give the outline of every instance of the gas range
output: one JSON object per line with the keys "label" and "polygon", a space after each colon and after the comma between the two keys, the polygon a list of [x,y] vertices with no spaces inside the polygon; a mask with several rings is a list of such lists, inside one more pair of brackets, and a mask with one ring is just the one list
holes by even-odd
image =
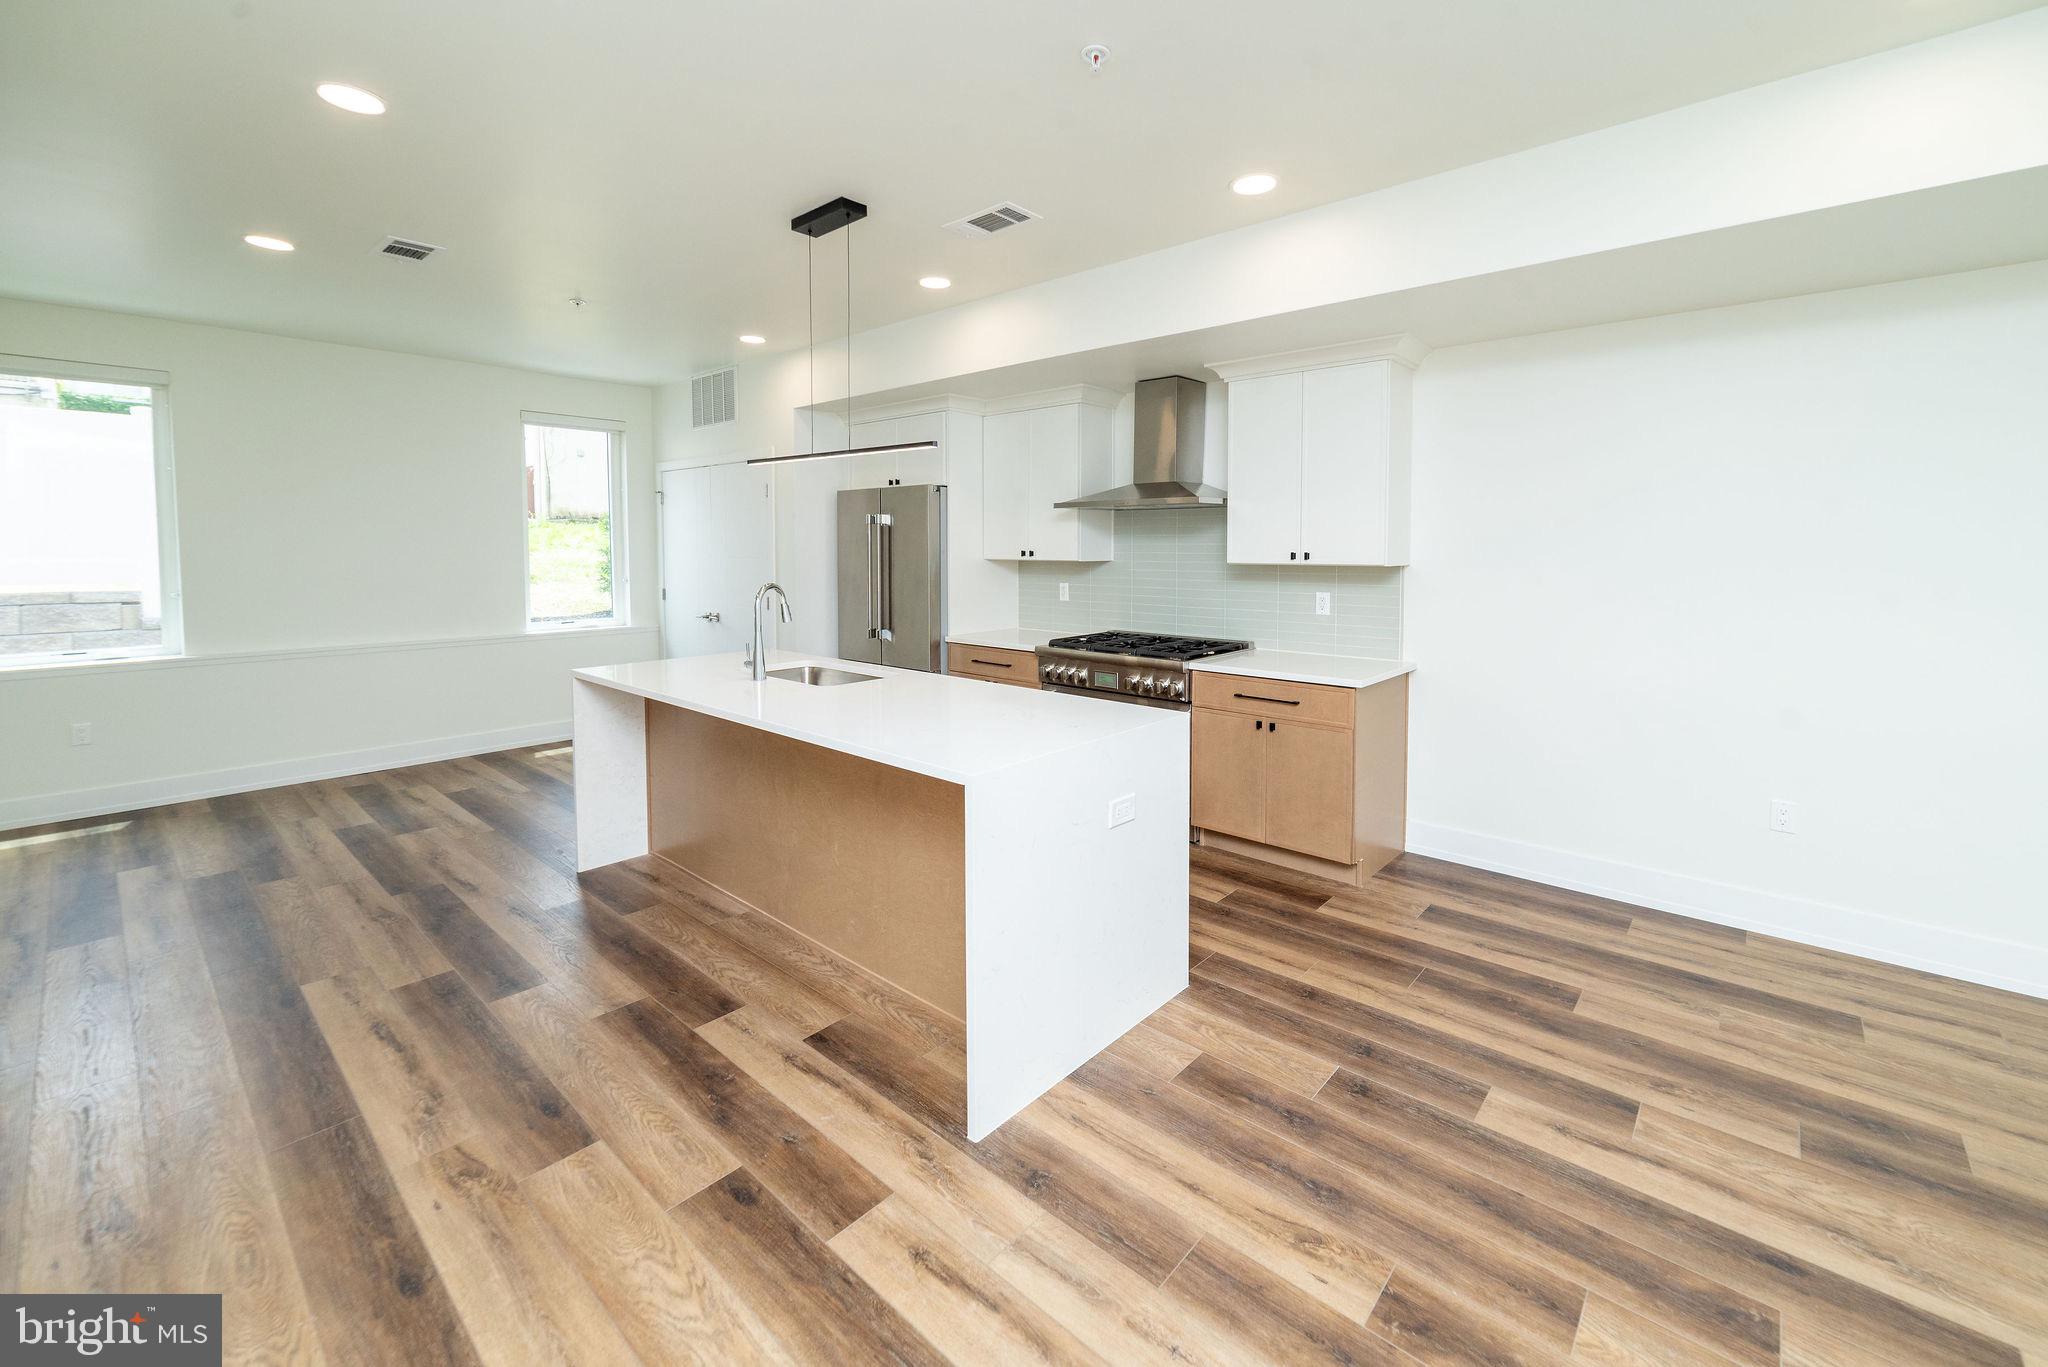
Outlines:
{"label": "gas range", "polygon": [[1036,651],[1041,685],[1051,691],[1111,697],[1152,706],[1185,708],[1190,705],[1186,663],[1250,648],[1251,642],[1207,639],[1125,631],[1106,631],[1053,639]]}

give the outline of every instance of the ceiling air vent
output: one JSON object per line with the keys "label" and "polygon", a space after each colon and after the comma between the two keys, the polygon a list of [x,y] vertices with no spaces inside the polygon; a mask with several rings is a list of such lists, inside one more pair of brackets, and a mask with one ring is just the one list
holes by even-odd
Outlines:
{"label": "ceiling air vent", "polygon": [[1011,202],[1003,202],[977,213],[944,225],[948,230],[968,238],[983,238],[1036,219],[1040,216]]}
{"label": "ceiling air vent", "polygon": [[699,428],[735,420],[735,368],[730,368],[693,376],[691,394],[692,428]]}
{"label": "ceiling air vent", "polygon": [[436,246],[393,236],[384,240],[379,249],[380,253],[415,261],[424,260],[443,249]]}

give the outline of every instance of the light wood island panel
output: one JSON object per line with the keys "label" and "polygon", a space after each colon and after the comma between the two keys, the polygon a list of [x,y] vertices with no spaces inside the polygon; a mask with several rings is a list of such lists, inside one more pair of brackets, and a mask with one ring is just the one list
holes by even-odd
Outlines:
{"label": "light wood island panel", "polygon": [[965,1019],[964,791],[961,786],[684,709],[647,703],[649,844],[653,854],[690,872],[958,1020]]}

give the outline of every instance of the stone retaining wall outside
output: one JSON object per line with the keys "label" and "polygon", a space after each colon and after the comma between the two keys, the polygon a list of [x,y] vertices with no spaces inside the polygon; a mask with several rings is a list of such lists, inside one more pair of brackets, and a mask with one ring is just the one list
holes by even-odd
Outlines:
{"label": "stone retaining wall outside", "polygon": [[146,648],[161,644],[161,622],[143,617],[140,591],[134,590],[0,594],[0,656],[114,648]]}

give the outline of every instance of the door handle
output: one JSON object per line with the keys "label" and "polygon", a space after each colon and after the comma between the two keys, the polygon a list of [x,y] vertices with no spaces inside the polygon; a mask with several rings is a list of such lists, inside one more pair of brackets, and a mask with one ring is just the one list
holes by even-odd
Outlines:
{"label": "door handle", "polygon": [[722,620],[721,615],[718,611],[709,611],[699,614],[700,619],[713,623],[718,623]]}

